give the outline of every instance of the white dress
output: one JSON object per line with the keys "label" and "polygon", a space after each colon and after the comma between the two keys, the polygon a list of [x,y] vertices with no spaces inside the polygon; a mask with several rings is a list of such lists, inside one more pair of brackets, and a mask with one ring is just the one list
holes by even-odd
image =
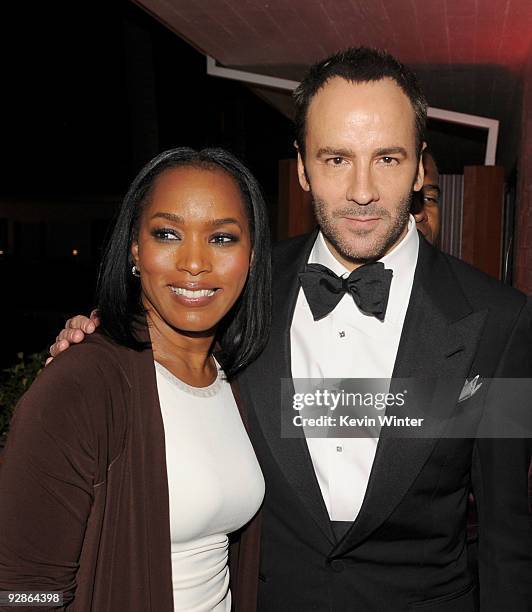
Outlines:
{"label": "white dress", "polygon": [[217,380],[208,387],[198,388],[186,384],[156,362],[157,385],[164,426],[169,494],[172,575],[175,610],[191,612],[230,612],[231,596],[229,589],[228,548],[228,534],[246,524],[258,510],[264,495],[264,480],[229,386],[220,371]]}

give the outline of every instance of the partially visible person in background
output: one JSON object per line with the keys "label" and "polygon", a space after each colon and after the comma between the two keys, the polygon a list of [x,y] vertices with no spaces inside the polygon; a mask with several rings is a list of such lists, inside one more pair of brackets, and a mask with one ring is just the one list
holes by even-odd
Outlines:
{"label": "partially visible person in background", "polygon": [[[81,612],[144,612],[253,610],[256,595],[256,579],[251,582],[250,602],[234,603],[229,589],[228,534],[247,524],[262,504],[264,481],[229,382],[260,353],[269,331],[270,270],[269,233],[265,206],[256,180],[238,160],[224,150],[179,148],[161,154],[142,168],[125,198],[103,259],[100,275],[98,303],[101,325],[99,332],[49,365],[37,378],[16,409],[0,475],[0,591],[54,592],[64,597],[44,609],[64,608]],[[244,555],[251,531],[241,539],[238,555]]]}
{"label": "partially visible person in background", "polygon": [[422,156],[424,172],[424,179],[422,189],[418,192],[414,192],[412,203],[411,211],[416,221],[416,227],[431,244],[438,244],[438,240],[440,231],[440,185],[438,167],[430,150],[427,147],[423,152]]}

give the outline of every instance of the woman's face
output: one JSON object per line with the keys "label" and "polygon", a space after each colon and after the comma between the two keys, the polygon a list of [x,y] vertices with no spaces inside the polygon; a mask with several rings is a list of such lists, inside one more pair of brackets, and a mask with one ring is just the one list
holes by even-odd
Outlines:
{"label": "woman's face", "polygon": [[252,251],[248,219],[239,186],[231,176],[222,170],[184,166],[164,171],[157,179],[141,216],[138,240],[132,244],[132,256],[139,270],[143,303],[152,322],[161,322],[176,330],[187,332],[213,332],[216,326],[232,307],[243,290],[249,270]]}

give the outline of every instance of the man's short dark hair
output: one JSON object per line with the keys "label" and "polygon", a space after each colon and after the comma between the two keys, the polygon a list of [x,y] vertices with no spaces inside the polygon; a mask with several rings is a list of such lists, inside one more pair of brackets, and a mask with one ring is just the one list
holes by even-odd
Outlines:
{"label": "man's short dark hair", "polygon": [[116,342],[137,350],[142,350],[149,346],[137,339],[135,329],[145,316],[141,300],[139,279],[132,275],[131,270],[133,263],[131,253],[132,242],[137,239],[142,211],[153,191],[157,178],[165,171],[179,167],[190,167],[224,172],[235,180],[240,190],[248,219],[253,257],[245,287],[237,301],[218,326],[216,337],[219,349],[216,354],[228,379],[232,377],[257,357],[266,344],[270,327],[271,272],[270,241],[267,211],[259,185],[249,170],[229,152],[218,148],[210,148],[197,151],[185,146],[163,152],[145,165],[134,180],[123,201],[105,249],[98,281],[98,304],[102,330]]}
{"label": "man's short dark hair", "polygon": [[297,143],[303,159],[305,151],[306,124],[308,109],[312,99],[329,80],[335,77],[339,77],[349,82],[356,83],[376,82],[386,78],[393,79],[402,90],[411,102],[415,114],[416,146],[419,155],[421,151],[421,145],[424,140],[427,110],[427,102],[416,76],[411,70],[385,51],[366,47],[352,47],[337,53],[310,67],[306,75],[294,92],[294,97],[296,108],[295,122]]}

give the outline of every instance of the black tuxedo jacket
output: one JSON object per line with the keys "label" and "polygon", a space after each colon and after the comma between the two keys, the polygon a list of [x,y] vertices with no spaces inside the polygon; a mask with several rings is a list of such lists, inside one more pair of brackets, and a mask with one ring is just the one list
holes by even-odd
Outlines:
{"label": "black tuxedo jacket", "polygon": [[[511,610],[517,612],[531,609],[530,585],[532,578],[530,527],[527,494],[527,474],[530,456],[528,442],[514,439],[448,439],[435,428],[434,437],[422,439],[397,439],[382,431],[362,508],[352,526],[340,541],[335,539],[304,438],[290,440],[281,436],[281,379],[291,377],[290,328],[299,288],[298,274],[306,263],[317,233],[283,242],[274,249],[273,323],[270,341],[262,356],[240,376],[241,393],[247,409],[252,440],[267,482],[263,516],[258,608],[259,612],[341,612],[346,611],[375,612],[412,610],[470,612],[477,609],[475,581],[467,569],[466,518],[468,491],[473,487],[479,514],[479,562],[481,611]],[[525,295],[438,251],[421,238],[416,273],[393,373],[395,378],[420,377],[465,380],[477,374],[482,378],[531,376],[531,316]],[[451,413],[456,409],[460,388],[445,407]]]}

